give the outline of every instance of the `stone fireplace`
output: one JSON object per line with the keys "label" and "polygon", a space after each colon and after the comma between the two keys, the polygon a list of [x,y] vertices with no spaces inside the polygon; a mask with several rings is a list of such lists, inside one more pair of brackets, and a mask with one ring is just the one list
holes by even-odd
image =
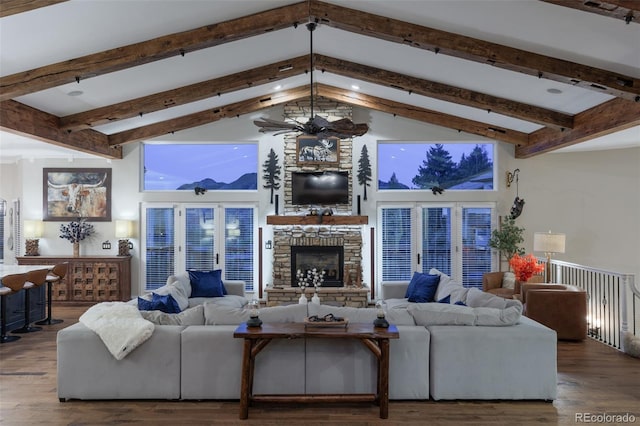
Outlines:
{"label": "stone fireplace", "polygon": [[[297,302],[301,291],[297,284],[296,275],[297,269],[326,269],[325,281],[319,292],[322,301],[347,306],[362,307],[367,306],[369,289],[362,287],[362,256],[363,240],[361,222],[356,220],[348,221],[338,220],[352,215],[352,206],[354,178],[352,168],[352,143],[350,139],[341,140],[339,147],[339,163],[330,165],[308,164],[300,165],[297,161],[295,135],[285,135],[283,194],[283,216],[274,216],[280,220],[270,222],[268,217],[267,222],[273,224],[273,286],[265,290],[268,296],[268,305]],[[349,203],[327,206],[293,205],[292,200],[291,178],[292,172],[312,172],[325,170],[340,171],[348,171],[352,184],[349,188]],[[317,113],[331,121],[352,117],[351,106],[321,98],[316,101]],[[309,111],[309,103],[303,100],[285,105],[284,112],[286,117],[302,122],[307,122]],[[308,221],[302,220],[311,207],[331,207],[334,216],[329,216],[325,223],[322,217]],[[307,288],[307,296],[316,290]]]}
{"label": "stone fireplace", "polygon": [[[361,286],[362,238],[360,226],[277,226],[274,231],[273,286],[297,287],[295,276],[297,269],[303,269],[302,265],[294,263],[298,252],[315,254],[323,259],[321,264],[305,263],[312,267],[326,266],[333,265],[330,269],[337,269],[334,279],[325,275],[326,287]],[[303,256],[303,261],[310,262],[309,256]]]}
{"label": "stone fireplace", "polygon": [[[343,287],[343,279],[344,251],[342,246],[291,246],[291,266],[293,271],[301,271],[304,275],[305,271],[315,270],[319,273],[324,272],[323,278],[322,287]],[[291,286],[296,288],[298,285],[297,274],[292,273]]]}

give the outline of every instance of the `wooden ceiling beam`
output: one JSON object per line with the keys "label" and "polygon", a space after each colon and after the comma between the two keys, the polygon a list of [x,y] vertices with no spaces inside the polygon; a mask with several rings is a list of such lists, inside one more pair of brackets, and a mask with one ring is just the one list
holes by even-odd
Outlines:
{"label": "wooden ceiling beam", "polygon": [[69,0],[0,0],[0,18],[9,16],[52,5],[65,2]]}
{"label": "wooden ceiling beam", "polygon": [[235,117],[299,99],[309,97],[310,92],[308,86],[304,86],[275,94],[262,96],[215,108],[160,122],[113,134],[109,136],[109,144],[113,146],[147,140],[170,133],[211,123],[222,119]]}
{"label": "wooden ceiling beam", "polygon": [[604,1],[596,0],[541,0],[541,1],[557,5],[613,18],[624,22],[628,24],[633,23],[640,24],[640,1],[636,0],[608,0]]}
{"label": "wooden ceiling beam", "polygon": [[63,117],[59,120],[61,128],[73,131],[84,129],[125,119],[190,103],[254,86],[276,81],[300,74],[309,70],[309,55],[298,57],[237,73],[135,99]]}
{"label": "wooden ceiling beam", "polygon": [[14,74],[0,78],[0,101],[11,99],[16,97],[85,79],[121,70],[180,55],[285,28],[308,20],[308,3],[302,2],[191,30],[173,34],[101,52]]}
{"label": "wooden ceiling beam", "polygon": [[488,111],[559,129],[573,127],[573,117],[570,115],[478,92],[406,75],[369,66],[315,54],[315,68],[321,70],[412,93],[454,103],[482,109]]}
{"label": "wooden ceiling beam", "polygon": [[525,133],[484,123],[466,119],[436,111],[426,109],[360,93],[349,92],[335,87],[318,84],[317,89],[318,95],[329,99],[408,118],[441,126],[513,144],[526,144],[529,136]]}
{"label": "wooden ceiling beam", "polygon": [[517,147],[515,151],[516,158],[527,158],[556,150],[565,147],[573,145],[592,139],[640,125],[640,105],[616,98],[578,114],[574,118],[574,128],[561,131],[545,128],[530,134],[528,143]]}
{"label": "wooden ceiling beam", "polygon": [[58,126],[58,117],[12,100],[0,102],[0,129],[32,138],[44,142],[110,159],[122,159],[122,148],[109,145],[107,136],[91,129],[72,133],[61,130]]}
{"label": "wooden ceiling beam", "polygon": [[405,45],[433,52],[493,66],[534,76],[564,83],[630,100],[640,101],[640,79],[597,68],[465,36],[414,24],[319,1],[311,1],[311,15],[321,23],[340,29]]}

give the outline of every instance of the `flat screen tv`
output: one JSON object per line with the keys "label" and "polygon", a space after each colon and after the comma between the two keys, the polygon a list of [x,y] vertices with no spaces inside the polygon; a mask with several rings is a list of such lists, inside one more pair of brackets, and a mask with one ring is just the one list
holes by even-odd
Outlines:
{"label": "flat screen tv", "polygon": [[308,204],[312,205],[349,204],[349,173],[345,171],[327,171],[323,172],[292,172],[292,204],[297,205],[304,205]]}

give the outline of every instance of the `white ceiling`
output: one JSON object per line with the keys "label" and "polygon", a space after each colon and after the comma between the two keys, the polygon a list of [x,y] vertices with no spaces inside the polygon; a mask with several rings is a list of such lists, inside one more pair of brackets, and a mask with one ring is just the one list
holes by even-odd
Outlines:
{"label": "white ceiling", "polygon": [[[421,25],[477,38],[640,78],[640,26],[535,0],[393,0],[344,0],[327,2]],[[290,4],[296,1],[252,0],[145,0],[73,0],[0,19],[0,75],[4,76],[73,58]],[[19,97],[17,101],[58,116],[64,116],[303,55],[309,52],[309,36],[305,26],[297,26],[167,59]],[[320,25],[314,33],[314,51],[321,54],[482,92],[575,115],[605,101],[611,96],[573,86],[413,48]],[[541,128],[538,124],[365,82],[356,82],[338,75],[315,72],[313,80],[348,90],[355,82],[364,93],[528,133]],[[255,87],[130,119],[99,126],[95,130],[109,134],[257,96],[274,91],[273,85]],[[84,154],[0,131],[0,162],[12,161],[17,158],[88,157]],[[556,151],[612,149],[640,146],[640,126]],[[279,82],[283,89],[300,86],[309,82],[305,75]],[[560,89],[562,94],[550,94],[547,89]],[[82,91],[81,96],[68,96],[72,91]]]}

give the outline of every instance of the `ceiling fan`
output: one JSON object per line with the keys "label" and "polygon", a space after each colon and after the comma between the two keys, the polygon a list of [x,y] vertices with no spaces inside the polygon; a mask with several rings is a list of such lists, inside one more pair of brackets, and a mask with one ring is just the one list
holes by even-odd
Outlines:
{"label": "ceiling fan", "polygon": [[254,124],[260,128],[259,131],[263,133],[272,132],[276,135],[297,132],[309,135],[314,135],[322,138],[333,137],[337,137],[341,139],[350,138],[364,135],[368,130],[368,126],[365,122],[357,124],[346,118],[341,119],[331,122],[326,119],[314,114],[313,73],[314,64],[313,43],[313,32],[318,25],[314,22],[309,22],[306,26],[310,34],[310,102],[311,112],[309,120],[305,123],[296,122],[288,122],[263,118],[254,121]]}

